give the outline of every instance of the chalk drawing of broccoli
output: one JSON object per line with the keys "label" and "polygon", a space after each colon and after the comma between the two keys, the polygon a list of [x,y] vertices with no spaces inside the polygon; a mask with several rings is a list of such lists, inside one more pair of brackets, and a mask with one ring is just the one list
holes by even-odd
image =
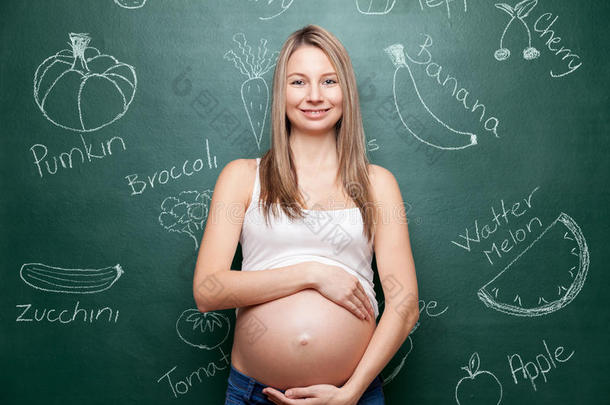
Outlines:
{"label": "chalk drawing of broccoli", "polygon": [[523,51],[523,58],[527,60],[531,60],[539,57],[540,53],[531,43],[531,33],[527,23],[523,20],[532,10],[537,5],[537,0],[524,0],[511,7],[510,5],[503,3],[496,3],[494,6],[504,11],[511,16],[511,18],[504,29],[504,30],[500,39],[500,48],[494,52],[494,56],[498,61],[502,61],[508,59],[510,55],[510,50],[503,47],[503,42],[506,32],[516,18],[525,28],[528,36],[528,46]]}
{"label": "chalk drawing of broccoli", "polygon": [[164,228],[170,232],[184,233],[193,239],[195,244],[195,251],[199,246],[200,235],[204,228],[204,224],[207,218],[213,190],[206,190],[201,193],[197,191],[181,191],[177,197],[170,196],[164,199],[161,205],[162,212],[159,216],[159,222]]}
{"label": "chalk drawing of broccoli", "polygon": [[257,53],[252,53],[252,48],[247,42],[243,33],[237,33],[233,36],[233,40],[237,43],[242,55],[241,57],[232,50],[227,51],[224,55],[224,58],[233,62],[235,66],[240,72],[249,78],[241,84],[241,95],[243,103],[250,125],[259,148],[266,119],[269,101],[269,90],[266,81],[261,77],[274,66],[279,54],[277,51],[267,57],[267,39],[260,39]]}

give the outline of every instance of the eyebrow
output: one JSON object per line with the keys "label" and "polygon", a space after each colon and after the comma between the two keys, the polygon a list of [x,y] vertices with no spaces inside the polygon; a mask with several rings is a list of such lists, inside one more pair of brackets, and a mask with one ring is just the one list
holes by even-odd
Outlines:
{"label": "eyebrow", "polygon": [[[289,77],[295,75],[304,76],[308,76],[304,74],[299,72],[293,72],[286,77]],[[323,73],[322,76],[333,75],[338,75],[334,72],[325,72],[327,73]]]}

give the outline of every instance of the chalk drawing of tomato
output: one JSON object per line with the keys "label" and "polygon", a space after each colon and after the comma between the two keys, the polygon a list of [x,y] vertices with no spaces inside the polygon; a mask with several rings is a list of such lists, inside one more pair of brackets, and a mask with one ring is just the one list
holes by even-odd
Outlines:
{"label": "chalk drawing of tomato", "polygon": [[88,46],[91,38],[85,33],[69,33],[71,49],[64,49],[44,60],[38,67],[34,76],[34,98],[43,115],[54,124],[60,127],[80,132],[91,132],[110,124],[124,115],[134,97],[137,85],[136,73],[133,67],[116,59],[112,56],[100,53],[98,49]]}
{"label": "chalk drawing of tomato", "polygon": [[361,14],[370,15],[381,15],[389,13],[393,8],[397,0],[356,0],[357,9]]}
{"label": "chalk drawing of tomato", "polygon": [[220,313],[214,312],[208,312],[202,313],[197,309],[187,309],[181,314],[176,323],[176,330],[179,337],[183,342],[189,345],[200,349],[211,350],[219,346],[227,340],[230,330],[230,323],[228,317]]}
{"label": "chalk drawing of tomato", "polygon": [[502,385],[493,373],[486,371],[479,371],[479,355],[475,352],[470,356],[469,365],[460,368],[467,371],[468,375],[459,380],[456,386],[455,393],[455,399],[457,403],[461,405],[470,404],[475,404],[496,405],[500,404],[502,397]]}
{"label": "chalk drawing of tomato", "polygon": [[114,0],[115,3],[120,6],[124,8],[131,9],[135,9],[140,8],[144,6],[147,0]]}
{"label": "chalk drawing of tomato", "polygon": [[[590,260],[588,247],[582,231],[574,219],[562,212],[552,223],[498,274],[490,281],[480,288],[477,294],[480,300],[489,308],[511,315],[529,317],[547,315],[560,309],[572,302],[582,289],[586,279]],[[519,231],[515,236],[519,239]]]}

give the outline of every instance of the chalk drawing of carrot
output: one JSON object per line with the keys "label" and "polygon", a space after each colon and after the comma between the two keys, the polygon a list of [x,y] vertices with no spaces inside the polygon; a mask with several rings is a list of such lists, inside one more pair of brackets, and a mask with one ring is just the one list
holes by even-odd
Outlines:
{"label": "chalk drawing of carrot", "polygon": [[528,37],[528,46],[523,51],[523,58],[527,60],[531,60],[539,57],[540,53],[536,48],[531,45],[531,33],[527,24],[524,19],[532,10],[537,5],[537,0],[524,0],[511,7],[510,5],[503,3],[496,3],[495,6],[504,11],[511,16],[511,18],[504,29],[504,30],[500,39],[500,48],[495,51],[494,56],[498,61],[502,61],[508,59],[510,55],[510,50],[503,47],[503,40],[508,29],[516,18],[526,29]]}
{"label": "chalk drawing of carrot", "polygon": [[257,143],[260,146],[263,131],[267,114],[269,99],[269,90],[266,81],[261,77],[273,67],[280,52],[275,52],[267,57],[267,39],[260,39],[257,53],[252,53],[252,47],[249,46],[243,33],[237,33],[233,36],[233,40],[237,43],[242,55],[240,56],[231,49],[224,54],[224,58],[233,62],[235,66],[240,72],[249,78],[241,84],[241,96],[249,122]]}

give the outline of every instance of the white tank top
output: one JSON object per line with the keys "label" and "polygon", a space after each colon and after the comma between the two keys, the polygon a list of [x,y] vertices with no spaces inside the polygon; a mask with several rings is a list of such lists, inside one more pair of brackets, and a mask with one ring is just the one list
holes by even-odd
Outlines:
{"label": "white tank top", "polygon": [[[250,204],[245,213],[240,240],[243,256],[242,271],[252,271],[276,268],[307,261],[315,261],[340,267],[357,277],[364,290],[369,298],[376,317],[379,313],[373,281],[373,271],[371,266],[373,251],[373,241],[368,242],[363,232],[363,223],[360,211],[357,207],[337,210],[304,210],[305,218],[291,220],[279,209],[280,215],[276,218],[270,212],[270,228],[266,224],[262,211],[258,206],[260,191],[260,183],[259,174],[260,158],[257,158],[257,170]],[[239,308],[235,308],[237,317]]]}

